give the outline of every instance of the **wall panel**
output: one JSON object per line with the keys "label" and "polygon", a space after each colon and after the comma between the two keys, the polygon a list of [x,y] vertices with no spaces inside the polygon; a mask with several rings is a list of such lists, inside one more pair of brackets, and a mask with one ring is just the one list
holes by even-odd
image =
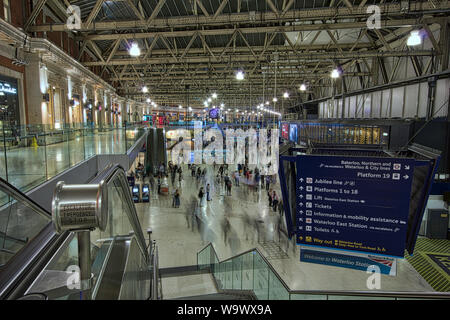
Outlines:
{"label": "wall panel", "polygon": [[403,105],[404,91],[404,87],[398,87],[392,89],[392,98],[391,113],[391,117],[393,118],[398,117],[402,117],[403,115]]}
{"label": "wall panel", "polygon": [[418,100],[419,90],[419,84],[416,84],[412,85],[406,86],[405,91],[405,99],[404,114],[403,116],[407,118],[412,118],[416,116],[418,112],[418,106],[419,98]]}

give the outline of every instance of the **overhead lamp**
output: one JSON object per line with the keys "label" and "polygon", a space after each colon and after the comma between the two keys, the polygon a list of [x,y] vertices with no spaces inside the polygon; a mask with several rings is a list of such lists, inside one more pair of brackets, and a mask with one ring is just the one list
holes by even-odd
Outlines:
{"label": "overhead lamp", "polygon": [[339,69],[333,69],[331,73],[331,78],[335,78],[333,79],[339,78],[340,74],[338,70]]}
{"label": "overhead lamp", "polygon": [[207,99],[208,102],[212,102],[212,99],[210,98]]}
{"label": "overhead lamp", "polygon": [[192,111],[192,108],[190,107],[187,108],[189,109],[187,110]]}
{"label": "overhead lamp", "polygon": [[142,92],[144,93],[148,93],[148,88],[149,87],[145,86],[142,88]]}
{"label": "overhead lamp", "polygon": [[182,109],[183,108],[182,105],[179,105],[179,109]]}
{"label": "overhead lamp", "polygon": [[139,47],[137,43],[133,43],[131,46],[131,48],[129,50],[129,54],[134,57],[136,57],[140,56],[141,52]]}
{"label": "overhead lamp", "polygon": [[277,102],[278,100],[275,96],[273,99],[273,102]]}
{"label": "overhead lamp", "polygon": [[269,101],[265,101],[267,102],[264,104],[269,105]]}
{"label": "overhead lamp", "polygon": [[146,101],[147,103],[151,103],[151,99],[149,98],[147,98]]}
{"label": "overhead lamp", "polygon": [[286,90],[286,92],[284,92],[283,96],[285,99],[289,98],[289,94]]}
{"label": "overhead lamp", "polygon": [[222,104],[221,102],[220,107],[223,108],[224,106],[223,102]]}
{"label": "overhead lamp", "polygon": [[239,80],[243,80],[244,78],[244,74],[240,69],[236,74],[236,79]]}
{"label": "overhead lamp", "polygon": [[409,46],[413,46],[420,45],[422,42],[422,38],[421,40],[420,34],[418,30],[413,30],[415,31],[411,31],[410,35],[407,40],[407,45]]}
{"label": "overhead lamp", "polygon": [[207,107],[208,105],[208,101],[205,100],[204,102],[204,106]]}
{"label": "overhead lamp", "polygon": [[301,84],[300,87],[300,91],[306,91],[306,85],[305,84]]}
{"label": "overhead lamp", "polygon": [[212,95],[212,98],[215,99],[217,98],[217,93],[214,92]]}

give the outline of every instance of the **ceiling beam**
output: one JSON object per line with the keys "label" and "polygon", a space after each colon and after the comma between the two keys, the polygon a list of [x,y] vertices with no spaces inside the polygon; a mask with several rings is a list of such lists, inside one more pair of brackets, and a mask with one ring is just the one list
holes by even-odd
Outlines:
{"label": "ceiling beam", "polygon": [[25,23],[24,25],[24,29],[27,30],[28,30],[32,23],[34,23],[35,20],[39,14],[42,10],[47,1],[48,0],[38,0],[38,1],[35,5],[29,17]]}
{"label": "ceiling beam", "polygon": [[[344,52],[340,53],[336,52],[310,52],[300,56],[291,56],[286,58],[292,61],[292,63],[299,63],[310,60],[329,60],[350,59],[354,59],[372,57],[384,57],[393,56],[398,57],[415,55],[413,56],[432,56],[434,51],[426,50],[419,50],[408,52],[400,51],[371,51],[349,52]],[[110,61],[108,65],[123,65],[127,64],[131,65],[152,64],[177,63],[205,63],[210,62],[211,58],[207,56],[188,56],[181,61],[176,57],[155,57],[144,59],[115,59]],[[255,57],[252,55],[236,55],[232,58],[234,62],[239,62],[258,61],[263,62],[267,60],[266,57]],[[93,66],[106,65],[105,61],[101,62],[85,62],[84,66]]]}
{"label": "ceiling beam", "polygon": [[[244,34],[248,34],[263,33],[267,32],[272,33],[293,32],[306,31],[331,30],[346,29],[355,29],[364,28],[367,26],[365,21],[360,22],[332,22],[324,24],[313,24],[291,25],[256,27],[244,27],[238,29]],[[169,31],[147,32],[121,33],[122,36],[127,39],[139,39],[152,38],[158,34],[167,37],[189,37],[198,32],[202,35],[206,36],[219,35],[229,35],[234,33],[236,29],[230,28],[224,29],[213,29]],[[381,21],[381,28],[391,28],[405,26],[421,26],[422,23],[415,19],[401,19],[399,20],[385,20]],[[77,37],[78,40],[88,39],[91,40],[114,40],[117,38],[117,34],[93,34],[85,36]]]}
{"label": "ceiling beam", "polygon": [[201,1],[203,0],[195,0],[197,4],[200,8],[203,13],[206,17],[209,17],[209,14],[206,9],[203,5]]}
{"label": "ceiling beam", "polygon": [[[164,0],[160,0],[151,17],[146,21],[136,20],[114,21],[98,21],[87,24],[88,20],[82,24],[80,31],[111,31],[150,28],[169,28],[186,27],[190,26],[195,27],[199,27],[211,25],[232,24],[243,24],[249,22],[249,13],[245,12],[228,14],[220,14],[214,20],[210,18],[207,10],[203,11],[204,16],[191,15],[187,16],[156,18],[159,6],[162,6]],[[271,12],[258,12],[251,22],[253,25],[266,24],[272,22],[285,22],[299,20],[321,20],[351,18],[362,18],[367,17],[366,11],[368,6],[354,7],[352,13],[348,7],[328,8],[329,7],[322,8],[295,10],[289,10],[278,19],[275,13]],[[391,3],[380,6],[380,12],[384,20],[391,17],[403,17],[400,3]],[[56,31],[70,31],[67,27],[66,23],[54,23],[34,26],[30,26],[29,31],[35,32]],[[410,7],[409,14],[417,13],[423,16],[429,11],[435,12],[436,8],[428,2],[411,2]],[[443,10],[450,10],[450,3],[446,0],[438,4],[438,9]],[[99,0],[90,15],[97,15],[96,10],[101,8],[101,4],[104,0]],[[195,0],[200,4],[199,0]]]}
{"label": "ceiling beam", "polygon": [[159,0],[159,1],[149,18],[146,22],[146,25],[147,27],[151,25],[151,24],[156,18],[160,11],[164,5],[166,1],[167,0]]}
{"label": "ceiling beam", "polygon": [[89,28],[94,19],[95,19],[100,11],[103,4],[104,0],[97,0],[97,1],[89,15],[86,20],[84,24],[82,24],[86,26],[86,28]]}

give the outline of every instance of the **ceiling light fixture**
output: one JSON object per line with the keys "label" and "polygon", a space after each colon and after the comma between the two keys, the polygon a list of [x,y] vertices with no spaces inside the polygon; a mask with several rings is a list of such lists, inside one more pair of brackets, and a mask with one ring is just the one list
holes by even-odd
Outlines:
{"label": "ceiling light fixture", "polygon": [[331,78],[335,79],[340,77],[340,73],[339,73],[338,69],[333,69],[331,73]]}
{"label": "ceiling light fixture", "polygon": [[244,74],[240,69],[236,74],[236,79],[239,80],[243,80],[244,78]]}
{"label": "ceiling light fixture", "polygon": [[414,30],[416,31],[411,31],[409,38],[408,36],[407,45],[410,46],[416,46],[421,44],[422,42],[422,40],[420,34],[418,30]]}
{"label": "ceiling light fixture", "polygon": [[139,47],[137,43],[133,43],[131,46],[131,48],[129,50],[129,54],[134,57],[136,57],[140,56],[141,52]]}
{"label": "ceiling light fixture", "polygon": [[306,85],[305,84],[301,84],[300,87],[300,91],[306,91]]}

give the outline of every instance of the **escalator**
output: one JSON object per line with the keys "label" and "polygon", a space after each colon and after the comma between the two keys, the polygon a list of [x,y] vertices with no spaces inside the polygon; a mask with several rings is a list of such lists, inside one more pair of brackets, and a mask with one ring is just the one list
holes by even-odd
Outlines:
{"label": "escalator", "polygon": [[[107,167],[86,185],[67,186],[62,183],[57,187],[52,205],[54,213],[63,207],[57,207],[65,200],[66,209],[77,205],[76,211],[80,212],[94,201],[94,209],[105,213],[103,226],[95,228],[61,228],[55,215],[51,214],[5,181],[0,180],[0,186],[2,205],[0,219],[0,299],[43,299],[76,300],[84,299],[103,300],[130,299],[135,300],[160,299],[162,294],[159,282],[157,245],[149,240],[147,245],[130,193],[124,169],[118,165]],[[65,188],[70,191],[63,194],[58,192]],[[91,193],[92,197],[84,196]]]}

